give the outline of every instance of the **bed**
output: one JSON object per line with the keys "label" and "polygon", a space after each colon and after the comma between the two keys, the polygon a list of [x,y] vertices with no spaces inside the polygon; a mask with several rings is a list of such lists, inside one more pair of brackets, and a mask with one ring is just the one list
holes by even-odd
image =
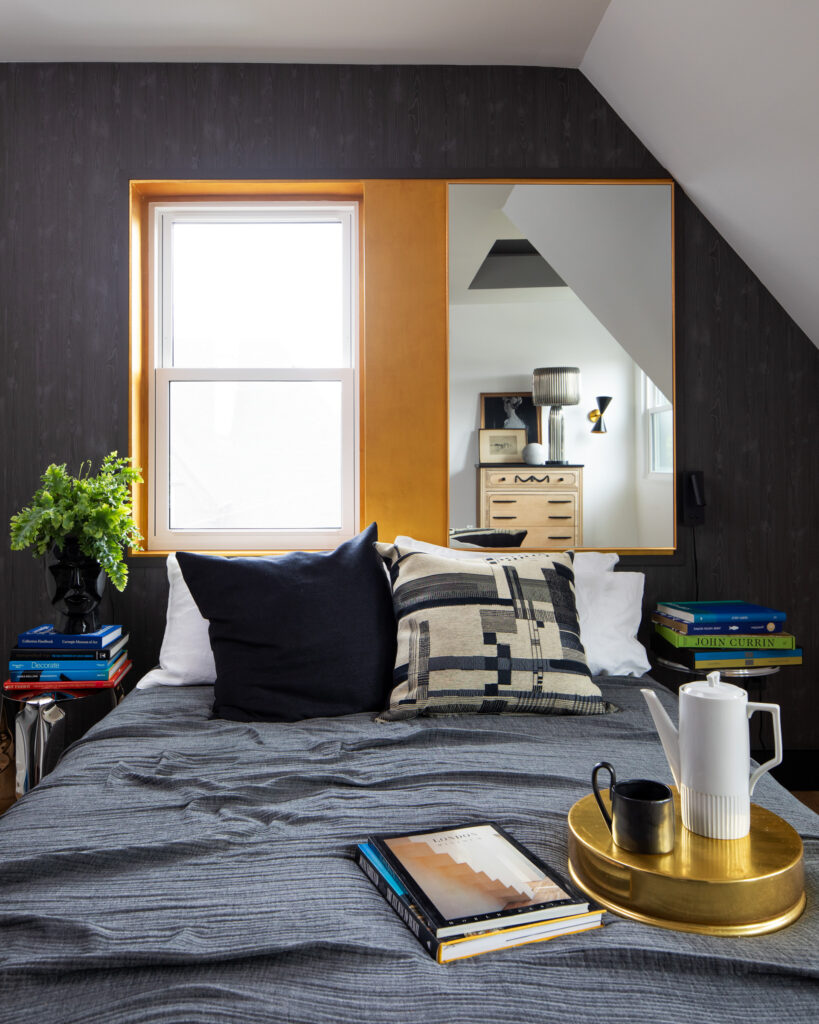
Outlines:
{"label": "bed", "polygon": [[568,809],[589,791],[590,769],[603,756],[629,774],[669,780],[668,768],[640,688],[651,684],[672,714],[677,699],[648,678],[595,677],[610,713],[593,715],[462,714],[379,722],[371,712],[319,717],[293,722],[236,721],[213,717],[213,684],[139,688],[63,755],[58,767],[0,821],[0,1019],[16,1022],[214,1022],[457,1024],[543,1022],[816,1021],[819,1008],[819,891],[819,818],[766,775],[753,798],[788,820],[804,838],[808,909],[792,926],[767,936],[737,939],[708,937],[651,927],[606,914],[603,929],[438,966],[354,864],[353,847],[370,833],[415,830],[473,820],[495,820],[549,864],[566,871]]}

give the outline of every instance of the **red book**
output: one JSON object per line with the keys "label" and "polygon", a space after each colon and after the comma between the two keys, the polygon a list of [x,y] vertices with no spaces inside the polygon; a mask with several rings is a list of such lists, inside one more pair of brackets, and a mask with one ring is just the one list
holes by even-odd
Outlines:
{"label": "red book", "polygon": [[106,688],[112,688],[120,682],[132,667],[132,661],[126,660],[115,674],[109,679],[70,680],[63,683],[55,682],[23,680],[17,681],[6,680],[3,684],[3,689],[7,692],[14,692],[25,691],[29,693],[37,693],[57,691],[65,693],[82,690]]}

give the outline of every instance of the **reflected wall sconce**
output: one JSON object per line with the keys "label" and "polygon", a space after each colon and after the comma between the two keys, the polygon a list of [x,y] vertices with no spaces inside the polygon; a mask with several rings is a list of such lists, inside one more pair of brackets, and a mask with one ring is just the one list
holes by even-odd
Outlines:
{"label": "reflected wall sconce", "polygon": [[566,464],[564,433],[563,406],[578,404],[580,399],[580,372],[578,367],[543,367],[533,370],[533,405],[538,406],[550,406],[548,440],[548,464]]}
{"label": "reflected wall sconce", "polygon": [[611,396],[596,396],[597,408],[588,413],[588,418],[594,425],[590,433],[605,434],[607,430],[603,416],[612,400]]}

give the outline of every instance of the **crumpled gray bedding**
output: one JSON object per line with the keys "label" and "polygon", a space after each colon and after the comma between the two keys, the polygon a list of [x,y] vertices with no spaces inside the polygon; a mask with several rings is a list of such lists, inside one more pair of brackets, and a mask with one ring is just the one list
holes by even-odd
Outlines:
{"label": "crumpled gray bedding", "polygon": [[[819,819],[766,775],[753,797],[791,822],[805,840],[808,906],[791,927],[767,936],[733,939],[673,932],[606,915],[603,929],[438,966],[354,865],[351,850],[367,833],[420,829],[480,819],[494,819],[559,871],[567,870],[567,810],[590,789],[589,770],[604,757],[625,776],[671,777],[640,690],[647,680],[597,679],[619,712],[603,716],[462,716],[378,725],[367,714],[289,724],[229,722],[210,718],[211,686],[137,690],[66,753],[56,770],[0,819],[0,1021],[126,1024],[165,1022],[351,1024],[599,1022],[816,1021],[819,1016]],[[649,681],[673,710],[674,696]]]}

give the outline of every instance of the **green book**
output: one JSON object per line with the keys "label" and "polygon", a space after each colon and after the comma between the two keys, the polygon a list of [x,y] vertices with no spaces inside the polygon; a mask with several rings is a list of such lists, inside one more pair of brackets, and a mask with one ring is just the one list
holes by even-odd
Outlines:
{"label": "green book", "polygon": [[761,633],[747,634],[706,634],[690,635],[681,633],[655,622],[654,631],[676,648],[685,648],[723,650],[747,649],[754,650],[768,650],[795,649],[795,635],[783,632],[772,634]]}
{"label": "green book", "polygon": [[651,637],[651,647],[655,654],[674,665],[679,665],[692,670],[701,670],[719,668],[773,667],[787,665],[798,665],[802,663],[802,652],[801,648],[772,650],[758,649],[699,649],[687,647],[675,647],[656,632]]}

